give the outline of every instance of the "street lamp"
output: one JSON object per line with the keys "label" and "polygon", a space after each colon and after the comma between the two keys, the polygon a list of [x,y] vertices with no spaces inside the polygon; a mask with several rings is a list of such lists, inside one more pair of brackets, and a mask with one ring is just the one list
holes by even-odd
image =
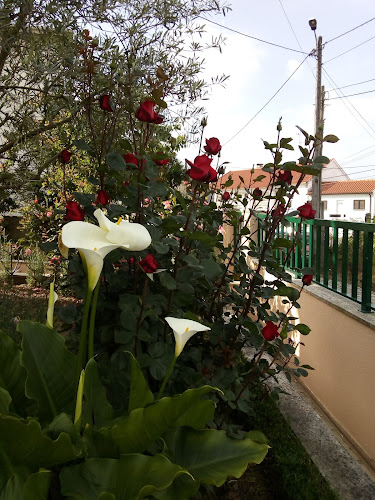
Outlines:
{"label": "street lamp", "polygon": [[311,29],[311,30],[315,31],[317,27],[317,23],[316,19],[313,18],[309,20],[309,25]]}

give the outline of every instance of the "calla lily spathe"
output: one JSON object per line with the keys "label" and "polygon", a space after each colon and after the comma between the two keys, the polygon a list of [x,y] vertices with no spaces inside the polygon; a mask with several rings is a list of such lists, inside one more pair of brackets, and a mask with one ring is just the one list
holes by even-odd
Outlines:
{"label": "calla lily spathe", "polygon": [[62,232],[62,244],[69,248],[75,248],[79,251],[83,261],[87,268],[88,278],[88,285],[90,290],[94,289],[100,276],[103,266],[103,259],[113,250],[120,247],[132,251],[141,251],[148,247],[151,243],[151,237],[147,229],[140,224],[124,221],[120,218],[116,223],[110,221],[99,208],[93,214],[98,220],[100,228],[90,223],[78,221],[72,221],[64,226]]}
{"label": "calla lily spathe", "polygon": [[211,330],[210,328],[197,322],[190,320],[186,319],[182,319],[170,317],[166,317],[165,319],[170,327],[172,328],[174,335],[176,344],[175,349],[175,357],[178,357],[182,351],[186,343],[192,336],[198,332]]}

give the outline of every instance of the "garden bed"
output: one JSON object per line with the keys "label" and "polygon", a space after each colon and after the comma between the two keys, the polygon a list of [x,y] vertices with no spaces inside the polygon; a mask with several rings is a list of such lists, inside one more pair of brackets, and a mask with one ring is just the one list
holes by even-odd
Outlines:
{"label": "garden bed", "polygon": [[[195,497],[204,500],[241,500],[251,498],[262,500],[302,499],[307,500],[334,500],[340,498],[332,490],[320,473],[280,412],[275,402],[264,395],[259,397],[256,406],[256,415],[251,418],[251,427],[261,431],[267,436],[271,448],[263,462],[258,465],[250,465],[244,475],[240,479],[230,478],[222,487],[209,489],[201,492],[201,496]],[[48,298],[48,292],[40,288],[31,288],[25,285],[21,285],[0,293],[0,329],[19,341],[16,329],[18,319],[29,319],[35,321],[45,322]],[[59,297],[59,304],[68,304],[77,301],[72,297]]]}

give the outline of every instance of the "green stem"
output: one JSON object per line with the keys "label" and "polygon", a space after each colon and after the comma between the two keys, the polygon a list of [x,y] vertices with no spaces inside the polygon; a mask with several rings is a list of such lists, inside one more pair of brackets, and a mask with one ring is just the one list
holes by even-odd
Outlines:
{"label": "green stem", "polygon": [[161,387],[157,396],[156,401],[158,401],[161,397],[164,391],[166,385],[171,375],[175,364],[177,359],[177,356],[175,355],[169,367],[164,379]]}
{"label": "green stem", "polygon": [[88,288],[87,289],[86,295],[84,303],[84,308],[82,322],[80,335],[79,348],[77,357],[76,372],[76,378],[75,376],[76,383],[76,387],[78,384],[82,368],[84,367],[86,359],[85,358],[86,343],[87,333],[87,325],[90,306],[92,294],[92,290]]}
{"label": "green stem", "polygon": [[88,360],[90,360],[94,355],[94,335],[95,321],[97,305],[99,293],[100,283],[100,277],[99,279],[96,286],[94,290],[94,295],[93,295],[91,311],[90,316],[89,328],[88,351]]}

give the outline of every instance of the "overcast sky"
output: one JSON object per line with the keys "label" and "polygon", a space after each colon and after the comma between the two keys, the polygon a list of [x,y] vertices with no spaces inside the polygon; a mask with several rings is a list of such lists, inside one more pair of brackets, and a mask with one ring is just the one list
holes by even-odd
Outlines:
{"label": "overcast sky", "polygon": [[[375,20],[335,40],[330,40],[375,17],[375,2],[371,0],[317,0],[309,2],[298,0],[232,0],[232,11],[225,16],[213,16],[211,20],[224,26],[258,38],[296,50],[308,53],[315,47],[315,39],[307,21],[313,17],[317,19],[318,27],[316,33],[323,37],[323,84],[328,92],[325,113],[325,134],[335,134],[341,139],[336,145],[325,144],[323,154],[336,159],[352,178],[375,178],[375,92],[354,96],[347,99],[332,99],[339,96],[375,90]],[[249,169],[255,164],[269,162],[272,157],[264,150],[262,139],[274,142],[276,138],[276,125],[280,116],[283,121],[283,136],[295,138],[294,145],[297,151],[284,158],[290,160],[298,158],[298,144],[302,144],[302,139],[294,125],[299,125],[310,133],[314,133],[314,116],[316,59],[310,56],[278,94],[241,133],[232,138],[266,103],[305,58],[305,54],[276,47],[248,38],[207,22],[206,26],[209,37],[222,33],[227,38],[222,52],[211,50],[206,53],[205,78],[225,72],[231,76],[225,87],[214,87],[209,101],[204,102],[209,117],[205,137],[218,137],[223,145],[221,160],[230,162],[227,170]],[[179,157],[193,160],[198,153],[197,146],[181,151]],[[336,92],[331,89],[351,85]],[[352,84],[373,80],[359,85]]]}

